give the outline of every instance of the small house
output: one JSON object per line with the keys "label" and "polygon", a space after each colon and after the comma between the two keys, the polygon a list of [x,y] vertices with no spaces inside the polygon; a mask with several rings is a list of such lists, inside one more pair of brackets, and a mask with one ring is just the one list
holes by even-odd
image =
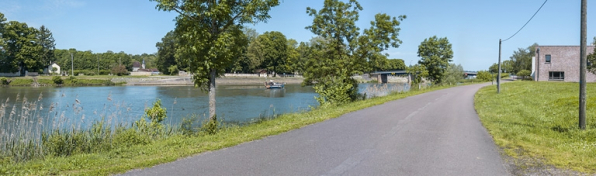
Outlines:
{"label": "small house", "polygon": [[141,65],[142,66],[140,62],[136,61],[134,61],[132,65],[133,65],[132,68],[133,70],[131,71],[136,72],[140,69],[141,69]]}
{"label": "small house", "polygon": [[44,73],[49,74],[57,74],[61,73],[61,69],[59,65],[57,63],[53,62],[45,68],[44,69]]}

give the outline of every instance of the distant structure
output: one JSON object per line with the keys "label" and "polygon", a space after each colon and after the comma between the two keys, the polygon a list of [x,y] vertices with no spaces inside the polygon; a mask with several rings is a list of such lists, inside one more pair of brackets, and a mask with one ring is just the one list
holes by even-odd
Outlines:
{"label": "distant structure", "polygon": [[133,65],[132,68],[133,70],[131,71],[136,72],[141,68],[141,65],[138,61],[134,61],[132,65]]}
{"label": "distant structure", "polygon": [[[532,76],[535,81],[554,81],[575,82],[579,82],[580,50],[580,46],[537,46],[536,48],[535,57],[532,58]],[[596,75],[588,71],[586,74],[586,82],[596,82]],[[595,46],[587,46],[587,55],[593,53]],[[588,63],[589,65],[593,63]]]}
{"label": "distant structure", "polygon": [[[48,67],[44,69],[45,74],[46,73],[53,74],[59,74],[61,73],[61,69],[59,65],[54,62],[51,63],[51,64],[47,66]],[[56,68],[56,71],[53,70],[53,68]]]}
{"label": "distant structure", "polygon": [[464,71],[464,78],[467,79],[475,79],[477,76],[478,72],[476,71]]}
{"label": "distant structure", "polygon": [[133,71],[131,73],[132,76],[145,76],[158,75],[160,74],[158,69],[156,68],[151,68],[147,69],[145,64],[145,60],[143,59],[142,63],[137,62],[139,61],[134,61],[133,64],[133,68],[132,66]]}

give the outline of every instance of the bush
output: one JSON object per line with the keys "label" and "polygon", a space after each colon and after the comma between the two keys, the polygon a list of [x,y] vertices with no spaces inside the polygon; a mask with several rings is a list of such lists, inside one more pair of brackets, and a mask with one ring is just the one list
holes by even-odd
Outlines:
{"label": "bush", "polygon": [[72,85],[77,84],[77,80],[76,77],[72,76],[71,76],[67,79],[67,83],[71,84]]}
{"label": "bush", "polygon": [[3,77],[1,78],[0,79],[1,85],[9,85],[10,81],[9,79]]}
{"label": "bush", "polygon": [[501,73],[501,78],[505,78],[510,77],[510,73]]}
{"label": "bush", "polygon": [[524,78],[525,80],[525,78],[530,76],[531,75],[531,71],[527,70],[520,70],[517,74],[517,76],[521,76],[523,80]]}
{"label": "bush", "polygon": [[125,66],[121,65],[119,66],[114,66],[112,69],[112,73],[117,75],[119,76],[128,75],[129,73]]}
{"label": "bush", "polygon": [[64,82],[61,78],[60,76],[54,76],[53,75],[52,80],[54,83],[55,84],[60,85],[64,83]]}
{"label": "bush", "polygon": [[160,99],[157,99],[154,103],[153,107],[145,110],[146,115],[150,118],[151,122],[152,125],[156,125],[160,123],[167,117],[166,114],[166,108],[162,108],[161,101]]}
{"label": "bush", "polygon": [[147,144],[151,142],[151,141],[148,135],[143,135],[133,128],[128,128],[130,129],[123,129],[117,130],[117,131],[114,136],[114,146],[123,147],[130,147],[134,145],[143,145]]}
{"label": "bush", "polygon": [[320,97],[314,97],[320,104],[322,106],[334,104],[336,105],[348,103],[356,100],[358,96],[357,92],[358,88],[357,89],[358,84],[357,81],[351,78],[346,78],[343,76],[328,76],[320,79],[324,81],[318,83],[313,87]]}
{"label": "bush", "polygon": [[201,130],[206,132],[206,133],[211,135],[216,134],[218,130],[218,126],[220,126],[219,122],[217,120],[217,115],[214,115],[212,119],[207,119],[206,122],[204,122],[202,127]]}
{"label": "bush", "polygon": [[99,75],[108,75],[112,72],[109,70],[100,70],[99,73]]}
{"label": "bush", "polygon": [[476,80],[477,79],[478,79],[482,81],[491,81],[493,80],[493,76],[487,71],[479,71],[477,74]]}
{"label": "bush", "polygon": [[[157,137],[162,134],[163,134],[164,130],[163,125],[160,123],[167,118],[166,114],[167,114],[166,108],[162,108],[161,101],[162,100],[158,99],[154,102],[154,104],[152,108],[145,109],[145,114],[140,120],[136,121],[135,121],[134,125],[138,130],[140,132],[143,134],[147,134],[153,137]],[[147,123],[146,118],[147,117],[152,121],[149,123]]]}

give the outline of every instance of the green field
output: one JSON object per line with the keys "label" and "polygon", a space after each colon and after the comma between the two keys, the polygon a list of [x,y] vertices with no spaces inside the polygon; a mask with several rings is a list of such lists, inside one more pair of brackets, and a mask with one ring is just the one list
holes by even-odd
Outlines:
{"label": "green field", "polygon": [[578,126],[579,83],[546,82],[516,81],[509,83],[502,84],[500,94],[496,94],[496,86],[487,86],[478,91],[475,97],[475,107],[483,124],[493,137],[497,145],[501,146],[507,154],[515,158],[535,158],[548,165],[552,165],[558,168],[569,169],[581,172],[590,173],[596,173],[596,84],[590,82],[587,86],[587,130],[580,130]]}

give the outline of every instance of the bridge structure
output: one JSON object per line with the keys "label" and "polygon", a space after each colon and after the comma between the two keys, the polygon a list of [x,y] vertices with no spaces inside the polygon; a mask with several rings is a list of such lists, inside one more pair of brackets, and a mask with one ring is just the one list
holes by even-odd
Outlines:
{"label": "bridge structure", "polygon": [[406,70],[390,70],[386,71],[377,71],[370,73],[370,75],[371,77],[376,76],[378,81],[378,83],[387,83],[387,80],[388,76],[402,76],[407,75],[408,77],[408,82],[410,82],[411,78],[409,73],[406,72]]}
{"label": "bridge structure", "polygon": [[476,71],[464,71],[464,78],[467,79],[471,79],[476,78],[478,72]]}
{"label": "bridge structure", "polygon": [[[377,71],[370,73],[371,78],[372,77],[376,76],[378,81],[378,83],[387,83],[388,76],[408,76],[408,84],[411,80],[411,75],[404,70],[389,70],[387,71]],[[477,71],[464,71],[464,78],[469,79],[471,79],[476,78],[476,77],[478,73]]]}

